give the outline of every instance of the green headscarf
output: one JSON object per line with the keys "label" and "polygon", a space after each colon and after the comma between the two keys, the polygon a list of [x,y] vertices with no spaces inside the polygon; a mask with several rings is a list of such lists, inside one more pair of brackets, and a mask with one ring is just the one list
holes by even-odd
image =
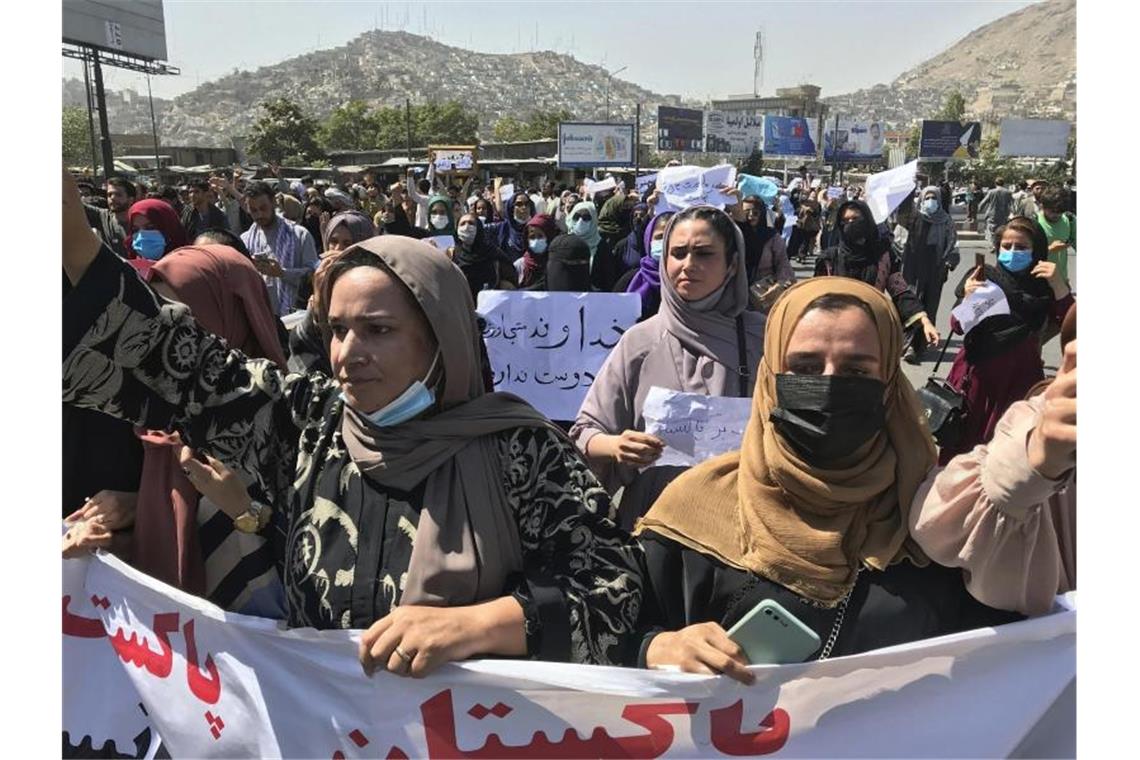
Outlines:
{"label": "green headscarf", "polygon": [[[456,226],[453,211],[453,203],[449,196],[440,194],[436,194],[429,198],[428,207],[428,229],[431,237],[448,235],[456,239]],[[432,212],[432,207],[437,203],[442,203],[445,207],[448,220],[448,226],[442,229],[437,229],[431,224],[430,219]]]}
{"label": "green headscarf", "polygon": [[619,236],[622,232],[622,222],[621,215],[625,199],[624,194],[617,192],[603,204],[598,219],[598,228],[602,234],[613,237]]}

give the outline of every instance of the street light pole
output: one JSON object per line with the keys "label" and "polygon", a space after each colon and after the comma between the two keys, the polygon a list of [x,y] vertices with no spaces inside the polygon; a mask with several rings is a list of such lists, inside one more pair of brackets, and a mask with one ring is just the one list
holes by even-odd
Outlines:
{"label": "street light pole", "polygon": [[606,91],[606,121],[608,122],[610,118],[610,88],[612,84],[612,79],[614,75],[619,74],[628,68],[628,66],[624,66],[614,72],[608,72],[608,75]]}

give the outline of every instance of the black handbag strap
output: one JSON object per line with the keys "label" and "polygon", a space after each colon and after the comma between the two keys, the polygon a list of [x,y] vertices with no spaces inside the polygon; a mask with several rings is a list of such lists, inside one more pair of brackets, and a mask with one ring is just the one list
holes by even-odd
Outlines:
{"label": "black handbag strap", "polygon": [[938,369],[942,362],[949,345],[951,339],[953,335],[953,331],[948,331],[947,337],[940,352],[938,360],[931,374],[931,378],[937,374]]}
{"label": "black handbag strap", "polygon": [[739,314],[736,318],[736,326],[739,360],[739,364],[737,369],[740,386],[740,397],[747,397],[751,395],[750,371],[748,365],[743,315]]}

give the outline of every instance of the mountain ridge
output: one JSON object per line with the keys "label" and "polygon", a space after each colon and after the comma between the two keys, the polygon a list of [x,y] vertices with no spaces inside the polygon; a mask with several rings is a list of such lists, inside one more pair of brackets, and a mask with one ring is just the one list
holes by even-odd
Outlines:
{"label": "mountain ridge", "polygon": [[[323,119],[336,107],[356,98],[374,106],[403,106],[406,97],[417,103],[457,100],[480,115],[480,135],[489,135],[496,119],[564,108],[584,120],[605,119],[607,88],[609,92],[609,118],[632,121],[636,101],[651,106],[642,110],[642,128],[655,123],[654,105],[701,105],[678,95],[663,95],[607,74],[602,68],[553,51],[514,53],[477,53],[407,32],[369,30],[339,47],[306,53],[253,71],[235,71],[170,100],[153,99],[162,142],[173,145],[228,146],[247,135],[258,115],[258,103],[269,97],[288,96],[316,119]],[[1014,12],[978,28],[935,55],[884,84],[822,99],[843,117],[877,119],[899,128],[939,110],[947,93],[957,88],[966,98],[968,116],[992,120],[1011,115],[1075,119],[1075,0],[1048,0]],[[130,90],[107,93],[112,133],[149,133],[151,128],[148,100]],[[64,103],[81,105],[85,97],[82,81],[64,79]],[[538,82],[557,82],[559,86],[533,86]]]}

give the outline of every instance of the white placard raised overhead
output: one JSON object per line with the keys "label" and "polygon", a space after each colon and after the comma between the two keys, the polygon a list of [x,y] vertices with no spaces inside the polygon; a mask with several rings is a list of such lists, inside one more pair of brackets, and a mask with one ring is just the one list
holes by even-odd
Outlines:
{"label": "white placard raised overhead", "polygon": [[1070,122],[1063,120],[1025,119],[1005,119],[1001,122],[998,154],[1002,156],[1066,158],[1071,128]]}
{"label": "white placard raised overhead", "polygon": [[916,187],[918,161],[914,160],[897,168],[870,175],[865,184],[865,200],[872,212],[876,224],[884,222],[888,217]]}
{"label": "white placard raised overhead", "polygon": [[752,398],[720,397],[674,391],[653,385],[644,399],[642,415],[645,421],[645,432],[662,439],[666,445],[655,465],[669,465],[692,466],[712,457],[739,449],[751,411]]}
{"label": "white placard raised overhead", "polygon": [[513,184],[507,184],[501,186],[499,190],[501,200],[504,204],[511,200],[515,194],[515,188]]}
{"label": "white placard raised overhead", "polygon": [[683,166],[667,167],[657,172],[656,187],[660,196],[655,208],[656,213],[667,211],[681,211],[692,206],[706,204],[722,209],[727,205],[736,203],[736,198],[721,193],[719,187],[735,187],[736,175],[735,167],[726,164],[708,168],[693,166]]}
{"label": "white placard raised overhead", "polygon": [[641,312],[640,298],[635,294],[502,291],[485,290],[479,293],[477,308],[487,323],[483,334],[494,378],[495,391],[511,392],[523,398],[548,417],[555,420],[575,420],[587,392],[601,366],[624,332],[636,322]]}
{"label": "white placard raised overhead", "polygon": [[757,682],[746,688],[725,677],[538,661],[480,660],[445,665],[425,678],[406,678],[379,670],[368,678],[358,662],[359,630],[279,629],[275,621],[232,614],[139,573],[111,555],[99,555],[77,570],[83,581],[82,599],[64,615],[64,728],[74,745],[101,747],[113,737],[116,751],[134,757],[153,756],[153,726],[170,756],[204,758],[261,757],[519,757],[532,758],[587,757],[971,757],[1047,756],[1072,757],[1075,752],[1075,593],[1060,600],[1056,610],[1040,618],[925,640],[857,655],[795,665],[753,667]]}
{"label": "white placard raised overhead", "polygon": [[991,316],[1010,314],[1010,306],[1004,293],[996,283],[990,282],[984,282],[974,292],[964,298],[962,302],[951,312],[961,325],[963,334],[967,334],[982,321]]}

